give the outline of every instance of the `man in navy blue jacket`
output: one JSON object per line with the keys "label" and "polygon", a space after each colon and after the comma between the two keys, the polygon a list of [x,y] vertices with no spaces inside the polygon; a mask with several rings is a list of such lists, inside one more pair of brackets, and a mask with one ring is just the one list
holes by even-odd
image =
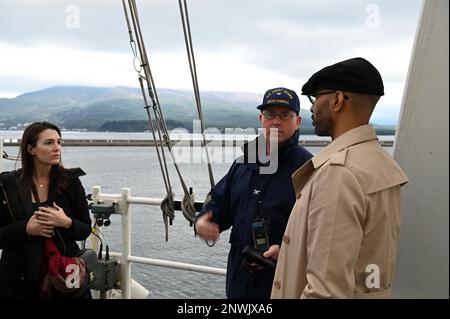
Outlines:
{"label": "man in navy blue jacket", "polygon": [[[295,202],[295,192],[290,178],[293,173],[313,156],[305,149],[298,145],[300,118],[300,103],[297,95],[294,91],[281,87],[269,90],[265,93],[262,104],[257,107],[261,112],[260,119],[263,134],[243,147],[244,155],[234,161],[229,171],[211,191],[211,200],[207,202],[196,218],[195,227],[196,233],[205,240],[216,241],[222,231],[232,228],[229,241],[231,245],[227,266],[226,293],[228,298],[269,298],[271,291],[274,274],[274,269],[247,262],[242,253],[243,248],[248,245],[261,248],[255,240],[262,233],[256,234],[256,225],[263,225],[264,234],[269,234],[261,239],[268,238],[268,249],[262,253],[265,258],[277,259],[282,238],[291,210]],[[263,148],[263,151],[259,157],[254,150]]]}

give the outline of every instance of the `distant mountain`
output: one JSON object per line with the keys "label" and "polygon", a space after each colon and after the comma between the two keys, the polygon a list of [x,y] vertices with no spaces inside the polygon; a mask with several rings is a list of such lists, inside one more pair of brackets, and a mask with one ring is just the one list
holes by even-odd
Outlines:
{"label": "distant mountain", "polygon": [[[125,87],[56,86],[20,95],[15,98],[0,98],[0,130],[19,129],[31,122],[46,120],[53,122],[65,129],[75,130],[142,131],[147,127],[141,123],[147,120],[140,89]],[[229,128],[259,128],[258,113],[255,107],[260,103],[262,97],[257,94],[238,92],[218,92],[206,91],[201,93],[201,99],[206,127]],[[192,92],[159,88],[157,92],[169,129],[180,126],[192,131],[192,121],[198,119],[194,96]],[[312,133],[310,113],[302,108],[302,133]]]}

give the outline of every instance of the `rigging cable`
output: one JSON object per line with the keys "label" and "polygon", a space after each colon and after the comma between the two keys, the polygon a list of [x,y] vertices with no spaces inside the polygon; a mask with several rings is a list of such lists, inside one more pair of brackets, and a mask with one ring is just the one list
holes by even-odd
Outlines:
{"label": "rigging cable", "polygon": [[205,132],[205,123],[202,110],[199,87],[198,84],[198,79],[196,70],[196,66],[191,34],[189,18],[186,0],[179,0],[180,14],[182,22],[184,36],[189,63],[191,75],[195,97],[198,115],[200,121],[202,138],[202,145],[205,149],[206,156],[209,176],[211,188],[213,188],[215,184],[212,169],[210,157],[207,146]]}
{"label": "rigging cable", "polygon": [[[211,161],[207,145],[205,133],[205,123],[201,103],[200,92],[198,82],[195,59],[192,40],[189,18],[187,4],[186,0],[179,0],[180,13],[186,47],[189,63],[191,76],[197,109],[198,117],[199,117],[202,137],[202,145],[204,148],[206,155],[208,171],[210,182],[211,190],[215,185],[214,178],[212,168]],[[204,203],[204,207],[211,199],[211,194],[212,193],[208,192]],[[214,246],[215,242],[206,240],[206,244],[211,247]]]}
{"label": "rigging cable", "polygon": [[[136,36],[136,41],[134,41],[126,5],[124,0],[122,0],[126,20],[130,41],[130,45],[134,56],[133,61],[133,65],[139,76],[139,81],[147,115],[149,127],[152,133],[163,179],[167,194],[161,204],[161,208],[163,215],[163,219],[165,226],[166,241],[168,241],[168,224],[171,224],[174,217],[174,209],[172,188],[166,162],[164,151],[162,148],[161,135],[160,128],[158,131],[159,142],[157,141],[153,124],[153,122],[149,108],[150,108],[145,91],[143,80],[147,80],[151,75],[146,68],[147,62],[144,53],[144,49],[141,44],[138,31],[139,29],[137,25],[138,21],[136,17],[135,6],[132,1],[128,1],[132,21]],[[149,95],[153,103],[154,112],[156,103],[153,95],[151,82],[148,86]],[[137,57],[136,42],[138,47],[141,58]],[[136,66],[136,61],[140,61],[140,65],[139,70]],[[158,124],[158,117],[155,112],[156,121]],[[146,75],[141,75],[143,70]]]}
{"label": "rigging cable", "polygon": [[[166,232],[166,242],[168,239],[168,219],[171,224],[174,217],[174,205],[173,194],[168,171],[163,144],[163,140],[168,149],[178,175],[185,195],[182,204],[184,208],[183,214],[192,227],[195,217],[195,211],[193,198],[190,194],[182,176],[172,149],[172,144],[163,115],[150,68],[144,43],[137,10],[136,4],[134,0],[128,0],[129,9],[136,40],[134,40],[127,8],[124,0],[122,0],[132,49],[135,56],[134,61],[138,60],[141,62],[139,71],[135,68],[139,75],[139,80],[148,118],[149,126],[152,132],[165,185],[167,194],[161,205]],[[155,129],[150,112],[150,107],[153,109],[159,141],[156,140]],[[146,83],[147,87],[147,93],[152,103],[151,107],[148,101],[146,91],[144,87]],[[137,56],[136,44],[139,51],[140,59]]]}

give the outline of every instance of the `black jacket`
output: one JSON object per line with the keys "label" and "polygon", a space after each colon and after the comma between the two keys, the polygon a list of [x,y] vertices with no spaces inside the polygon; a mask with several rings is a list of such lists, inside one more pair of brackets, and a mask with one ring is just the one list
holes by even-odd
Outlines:
{"label": "black jacket", "polygon": [[[0,248],[2,252],[0,263],[0,298],[37,298],[38,290],[45,237],[28,236],[26,232],[26,225],[33,212],[30,188],[25,186],[20,170],[0,173]],[[48,198],[50,202],[54,202],[63,209],[66,215],[72,219],[73,223],[70,229],[58,228],[55,236],[55,240],[63,255],[71,257],[77,256],[80,250],[76,242],[86,239],[91,232],[91,221],[84,189],[78,176],[86,175],[80,168],[67,170],[69,178],[67,191],[61,195],[54,194],[50,191]]]}

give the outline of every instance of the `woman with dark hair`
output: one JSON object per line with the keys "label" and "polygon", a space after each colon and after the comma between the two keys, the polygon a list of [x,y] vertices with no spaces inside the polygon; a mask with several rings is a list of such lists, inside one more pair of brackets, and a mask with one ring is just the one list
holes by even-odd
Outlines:
{"label": "woman with dark hair", "polygon": [[[36,299],[42,297],[42,283],[48,269],[48,259],[45,258],[48,239],[56,246],[62,256],[75,257],[81,252],[76,242],[86,239],[91,234],[91,221],[84,189],[78,177],[86,174],[79,168],[75,169],[65,169],[61,163],[61,130],[53,124],[46,122],[38,122],[30,125],[24,131],[21,142],[20,151],[22,162],[22,168],[17,170],[0,174],[0,248],[2,252],[0,263],[0,298],[27,298]],[[90,298],[89,290],[83,297]],[[57,298],[59,294],[52,294],[52,298]]]}

